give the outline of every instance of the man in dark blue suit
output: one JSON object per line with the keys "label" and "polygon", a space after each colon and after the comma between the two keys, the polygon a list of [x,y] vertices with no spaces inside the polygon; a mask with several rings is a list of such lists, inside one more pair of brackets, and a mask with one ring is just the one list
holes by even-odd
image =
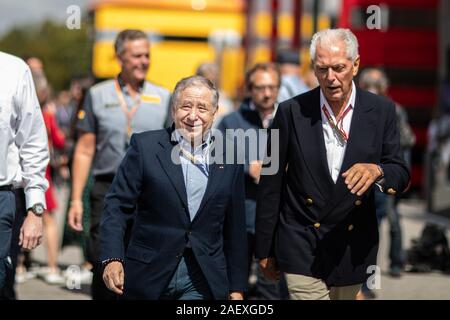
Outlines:
{"label": "man in dark blue suit", "polygon": [[[122,163],[106,198],[101,228],[101,257],[105,266],[103,278],[108,288],[127,299],[242,299],[247,281],[247,253],[245,223],[243,166],[233,163],[221,163],[220,159],[225,159],[224,152],[212,135],[210,130],[217,108],[218,94],[212,83],[205,78],[196,76],[183,79],[176,85],[171,104],[174,127],[165,130],[151,131],[133,135],[128,152]],[[134,218],[129,244],[124,248],[124,238],[127,222]]]}
{"label": "man in dark blue suit", "polygon": [[[409,183],[409,172],[402,158],[397,129],[394,103],[384,98],[356,88],[353,81],[359,66],[358,43],[356,37],[347,29],[322,30],[312,37],[311,56],[315,74],[319,82],[319,87],[281,103],[272,124],[267,150],[271,150],[271,144],[277,143],[279,147],[279,171],[274,175],[264,175],[264,166],[259,186],[256,225],[256,255],[267,278],[277,279],[279,269],[285,273],[291,299],[354,299],[361,285],[376,269],[376,261],[378,246],[378,232],[373,190],[377,187],[390,194],[402,193]],[[274,130],[278,130],[278,141],[272,138]]]}

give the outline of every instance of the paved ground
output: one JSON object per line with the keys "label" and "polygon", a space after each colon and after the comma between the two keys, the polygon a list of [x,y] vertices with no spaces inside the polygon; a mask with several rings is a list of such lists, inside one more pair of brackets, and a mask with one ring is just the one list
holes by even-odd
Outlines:
{"label": "paved ground", "polygon": [[[382,270],[381,287],[379,290],[375,290],[378,299],[384,299],[389,300],[396,299],[413,300],[415,299],[446,300],[450,299],[450,276],[439,272],[427,273],[404,273],[401,278],[392,278],[385,274],[388,269],[388,241],[385,241],[389,238],[388,229],[388,223],[383,223],[381,233],[381,240],[379,256],[379,264]],[[450,219],[435,215],[425,213],[425,205],[423,201],[409,200],[400,204],[400,211],[402,220],[404,247],[408,249],[411,245],[411,239],[419,237],[424,226],[425,222],[432,222],[447,228],[447,238],[450,239]]]}
{"label": "paved ground", "polygon": [[[388,225],[384,223],[381,230],[381,241],[379,257],[379,263],[382,275],[380,285],[381,289],[375,290],[378,299],[404,299],[408,300],[417,299],[450,299],[450,275],[445,275],[441,273],[429,273],[425,274],[411,273],[406,273],[400,278],[391,278],[386,273],[387,267],[388,245],[387,241],[388,237]],[[405,247],[409,247],[412,238],[418,238],[426,221],[429,221],[437,223],[447,228],[447,235],[450,240],[450,219],[425,213],[424,201],[415,200],[409,200],[400,203],[400,212],[402,216],[403,236]],[[39,300],[49,299],[62,300],[73,300],[77,299],[84,300],[90,299],[89,294],[89,287],[85,285],[78,289],[68,289],[67,286],[49,285],[39,279],[33,279],[18,285],[17,284],[18,298],[26,300],[32,299]],[[81,251],[75,247],[67,247],[61,254],[60,259],[60,263],[64,265],[79,265],[82,261]],[[39,248],[34,254],[34,259],[41,262],[45,261],[45,256],[43,248]],[[62,227],[62,215],[59,213],[58,220]],[[65,192],[62,192],[61,197],[65,197]],[[69,282],[69,287],[74,285]]]}

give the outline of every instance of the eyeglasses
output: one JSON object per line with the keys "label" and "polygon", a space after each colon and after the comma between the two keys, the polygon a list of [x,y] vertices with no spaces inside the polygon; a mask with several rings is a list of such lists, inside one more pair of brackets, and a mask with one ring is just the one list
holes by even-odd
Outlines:
{"label": "eyeglasses", "polygon": [[278,90],[278,86],[274,85],[270,85],[262,86],[253,85],[252,88],[253,89],[256,91],[261,92],[266,91],[264,90],[269,89],[271,91],[273,91]]}

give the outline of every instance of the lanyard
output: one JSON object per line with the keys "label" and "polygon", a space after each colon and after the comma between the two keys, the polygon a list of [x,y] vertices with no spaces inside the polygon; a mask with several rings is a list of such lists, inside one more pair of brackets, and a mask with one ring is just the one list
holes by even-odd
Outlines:
{"label": "lanyard", "polygon": [[201,171],[207,178],[209,175],[208,168],[208,164],[206,158],[210,148],[211,148],[212,142],[210,142],[202,151],[202,155],[195,155],[189,151],[185,149],[179,143],[180,151],[180,157],[181,155],[188,159],[191,163],[201,170]]}
{"label": "lanyard", "polygon": [[348,135],[345,131],[343,127],[343,121],[345,117],[351,109],[351,105],[348,106],[341,114],[336,117],[337,122],[334,121],[330,114],[325,105],[322,108],[322,109],[330,125],[335,131],[344,141],[348,141]]}
{"label": "lanyard", "polygon": [[212,146],[213,142],[211,141],[208,143],[204,142],[201,147],[202,147],[202,155],[196,155],[186,149],[179,143],[180,150],[181,154],[191,161],[191,163],[196,164],[201,163],[201,159],[202,161],[207,153],[208,153]]}
{"label": "lanyard", "polygon": [[140,105],[140,98],[136,100],[132,108],[129,108],[127,103],[126,102],[124,97],[120,86],[118,80],[117,76],[114,81],[115,85],[115,88],[119,101],[121,107],[126,117],[127,121],[127,134],[128,140],[129,140],[132,134],[132,120],[136,112]]}

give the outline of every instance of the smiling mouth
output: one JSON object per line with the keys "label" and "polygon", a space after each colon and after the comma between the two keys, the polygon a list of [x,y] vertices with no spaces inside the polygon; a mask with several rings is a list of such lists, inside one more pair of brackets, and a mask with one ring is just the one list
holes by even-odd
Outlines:
{"label": "smiling mouth", "polygon": [[183,124],[187,127],[185,128],[192,129],[197,129],[203,127],[200,125],[193,125],[185,123]]}

